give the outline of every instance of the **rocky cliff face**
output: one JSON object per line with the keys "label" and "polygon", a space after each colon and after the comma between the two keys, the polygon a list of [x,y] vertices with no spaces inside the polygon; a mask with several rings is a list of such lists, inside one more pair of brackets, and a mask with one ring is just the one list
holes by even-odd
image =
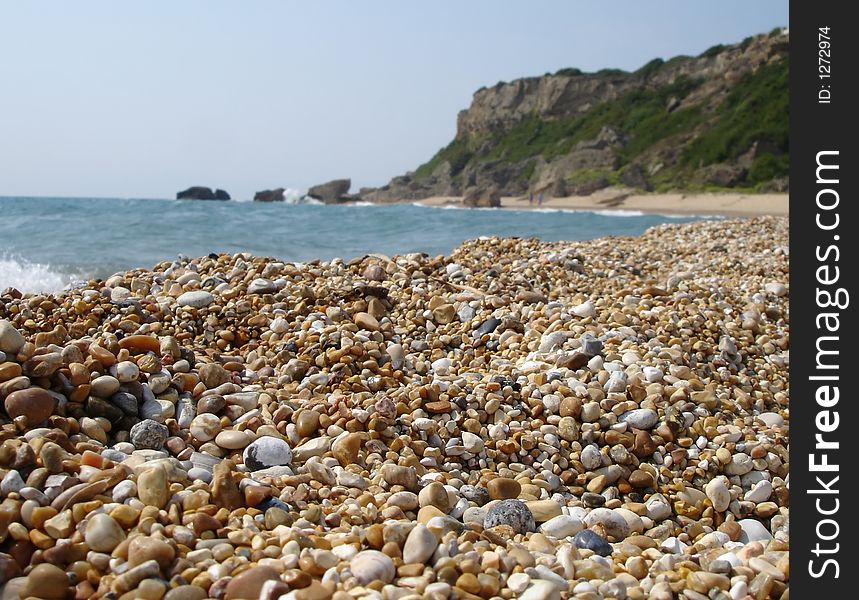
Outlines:
{"label": "rocky cliff face", "polygon": [[696,57],[676,57],[666,62],[657,58],[633,73],[611,70],[588,74],[569,68],[552,75],[520,79],[476,91],[470,107],[458,113],[456,138],[416,171],[393,179],[386,187],[361,190],[363,199],[391,201],[441,195],[460,195],[470,188],[498,188],[505,196],[543,190],[557,195],[589,191],[604,185],[621,184],[645,189],[660,188],[685,189],[699,187],[785,188],[787,172],[787,90],[788,39],[786,31],[777,30],[731,46],[717,46]]}

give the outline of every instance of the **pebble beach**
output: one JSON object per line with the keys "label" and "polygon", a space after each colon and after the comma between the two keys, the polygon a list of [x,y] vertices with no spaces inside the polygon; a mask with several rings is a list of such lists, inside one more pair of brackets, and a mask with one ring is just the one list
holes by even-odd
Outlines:
{"label": "pebble beach", "polygon": [[164,262],[50,294],[0,294],[0,599],[240,600],[599,599],[703,600],[789,598],[789,383],[788,218],[780,215],[659,225],[639,236],[556,242],[490,237],[466,241],[446,256],[372,254],[352,259],[296,263],[246,254],[218,254]]}

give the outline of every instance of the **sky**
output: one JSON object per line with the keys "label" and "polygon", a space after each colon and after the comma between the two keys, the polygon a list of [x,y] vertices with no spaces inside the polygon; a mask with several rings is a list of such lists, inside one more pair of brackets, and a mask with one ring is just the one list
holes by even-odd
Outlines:
{"label": "sky", "polygon": [[272,1],[176,0],[59,2],[0,0],[0,195],[166,198],[193,184],[224,188],[236,199],[250,199],[257,190],[279,187],[302,189],[331,179],[351,177],[354,191],[363,186],[377,186],[422,164],[455,136],[457,112],[468,107],[474,92],[481,87],[573,66],[589,72],[611,67],[632,71],[654,58],[698,54],[717,43],[736,43],[748,36],[788,25],[788,0],[657,1],[439,0],[421,2],[385,1]]}

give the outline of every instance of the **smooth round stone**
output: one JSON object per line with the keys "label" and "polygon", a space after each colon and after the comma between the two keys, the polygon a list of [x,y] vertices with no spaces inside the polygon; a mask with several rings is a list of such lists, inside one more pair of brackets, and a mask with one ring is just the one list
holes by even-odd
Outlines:
{"label": "smooth round stone", "polygon": [[110,375],[104,375],[94,378],[90,385],[90,394],[94,396],[105,398],[109,397],[119,391],[121,385],[118,379]]}
{"label": "smooth round stone", "polygon": [[636,409],[625,413],[620,416],[618,421],[625,422],[631,427],[637,429],[652,429],[658,421],[658,413],[652,409]]}
{"label": "smooth round stone", "polygon": [[736,521],[741,530],[738,541],[747,544],[754,541],[768,541],[773,539],[773,535],[760,521],[753,519],[743,519]]}
{"label": "smooth round stone", "polygon": [[265,566],[254,566],[240,573],[231,579],[225,588],[224,600],[236,600],[255,599],[259,597],[264,584],[268,581],[274,580],[279,581],[279,575],[273,568]]}
{"label": "smooth round stone", "polygon": [[246,467],[252,471],[255,471],[275,466],[287,465],[291,463],[293,457],[292,450],[288,443],[280,439],[269,436],[264,436],[256,440],[246,447],[243,454],[243,460]]}
{"label": "smooth round stone", "polygon": [[598,526],[604,531],[605,535],[610,536],[619,541],[628,536],[629,532],[629,525],[623,516],[608,508],[595,508],[585,517],[584,522],[587,527],[592,529]]}
{"label": "smooth round stone", "polygon": [[484,528],[486,529],[500,525],[508,525],[517,533],[522,534],[535,531],[536,527],[534,517],[525,503],[514,499],[503,500],[491,506],[487,512],[484,522]]}
{"label": "smooth round stone", "polygon": [[140,371],[138,365],[131,361],[122,361],[114,366],[116,379],[121,383],[128,383],[138,380]]}
{"label": "smooth round stone", "polygon": [[661,521],[668,518],[672,515],[672,509],[668,502],[662,494],[654,494],[645,502],[645,506],[647,509],[649,518],[655,521]]}
{"label": "smooth round stone", "polygon": [[203,308],[211,304],[215,298],[211,293],[204,291],[191,291],[181,294],[177,299],[177,304],[180,306],[196,308]]}
{"label": "smooth round stone", "polygon": [[498,500],[517,499],[521,491],[521,486],[517,481],[507,478],[499,477],[491,480],[487,483],[487,488],[490,498],[494,500]]}
{"label": "smooth round stone", "polygon": [[353,320],[356,325],[361,329],[369,331],[377,331],[380,329],[380,325],[377,319],[368,313],[364,312],[355,313]]}
{"label": "smooth round stone", "polygon": [[761,480],[755,484],[745,495],[743,500],[756,503],[760,503],[768,500],[773,492],[773,487],[771,482],[767,480]]}
{"label": "smooth round stone", "polygon": [[25,339],[21,334],[9,321],[4,319],[0,321],[0,350],[8,355],[13,357],[18,354],[25,343]]}
{"label": "smooth round stone", "polygon": [[141,564],[149,560],[155,560],[161,568],[167,568],[175,557],[175,552],[172,546],[165,541],[147,536],[142,535],[133,538],[128,545],[128,561],[131,567]]}
{"label": "smooth round stone", "polygon": [[215,443],[219,446],[223,448],[232,450],[241,449],[247,446],[251,441],[250,437],[243,431],[229,430],[219,432],[215,439]]}
{"label": "smooth round stone", "polygon": [[275,294],[278,290],[278,285],[267,279],[261,278],[257,278],[250,283],[247,290],[248,294]]}
{"label": "smooth round stone", "polygon": [[550,519],[541,525],[541,530],[544,534],[558,539],[562,539],[576,534],[584,529],[584,525],[580,519],[574,516],[561,514]]}
{"label": "smooth round stone", "polygon": [[711,502],[714,510],[718,512],[723,512],[728,509],[731,499],[730,491],[722,478],[718,477],[707,483],[704,490],[707,497]]}
{"label": "smooth round stone", "polygon": [[375,581],[380,581],[384,583],[390,583],[394,578],[396,573],[394,564],[391,558],[384,553],[374,550],[364,550],[355,555],[350,561],[349,566],[352,573],[361,585],[366,585]]}
{"label": "smooth round stone", "polygon": [[762,413],[756,417],[770,427],[781,427],[784,423],[784,418],[780,415],[776,413],[770,412]]}
{"label": "smooth round stone", "polygon": [[542,523],[561,514],[561,506],[553,500],[535,500],[526,502],[526,505],[537,523]]}
{"label": "smooth round stone", "polygon": [[42,563],[32,568],[20,593],[22,598],[32,597],[47,600],[65,600],[69,587],[69,580],[65,571],[50,563]]}
{"label": "smooth round stone", "polygon": [[194,438],[201,442],[205,442],[210,441],[216,437],[222,428],[221,422],[219,417],[210,413],[204,413],[196,416],[192,421],[189,427],[189,431]]}
{"label": "smooth round stone", "polygon": [[85,540],[90,549],[99,552],[111,553],[126,537],[122,527],[110,516],[104,513],[99,513],[91,516],[88,520],[85,531]]}
{"label": "smooth round stone", "polygon": [[310,410],[304,410],[298,413],[296,421],[296,431],[301,438],[308,437],[316,433],[319,427],[320,416],[318,412]]}
{"label": "smooth round stone", "polygon": [[134,425],[130,431],[130,440],[137,450],[146,449],[160,450],[163,446],[169,434],[168,427],[152,419],[146,419]]}
{"label": "smooth round stone", "polygon": [[595,532],[588,529],[584,529],[576,534],[573,540],[574,545],[578,548],[588,549],[601,556],[609,556],[612,552],[612,547],[604,538]]}
{"label": "smooth round stone", "polygon": [[358,459],[362,441],[359,433],[348,433],[337,437],[331,445],[331,451],[334,456],[342,466],[347,466],[355,463]]}
{"label": "smooth round stone", "polygon": [[598,448],[595,444],[589,444],[582,449],[580,459],[585,468],[590,471],[597,469],[602,465],[602,456]]}
{"label": "smooth round stone", "polygon": [[435,535],[423,524],[419,523],[412,529],[407,538],[403,548],[403,562],[407,564],[416,563],[426,563],[435,552],[438,547],[438,540]]}
{"label": "smooth round stone", "polygon": [[434,506],[446,514],[450,510],[450,504],[448,494],[443,484],[436,482],[432,482],[423,488],[418,495],[418,499],[420,507],[429,506]]}
{"label": "smooth round stone", "polygon": [[47,420],[53,412],[56,402],[55,398],[46,390],[36,387],[32,387],[11,392],[5,399],[4,404],[7,414],[13,419],[21,416],[25,416],[29,425],[34,426]]}

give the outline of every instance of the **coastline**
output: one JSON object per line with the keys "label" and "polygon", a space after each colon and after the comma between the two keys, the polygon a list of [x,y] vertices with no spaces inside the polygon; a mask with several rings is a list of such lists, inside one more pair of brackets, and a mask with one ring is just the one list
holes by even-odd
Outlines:
{"label": "coastline", "polygon": [[[644,213],[688,215],[709,215],[739,217],[762,216],[789,216],[789,195],[785,193],[748,194],[744,193],[708,193],[684,192],[657,194],[629,193],[619,189],[598,191],[588,196],[577,196],[545,199],[541,205],[530,204],[527,197],[501,197],[501,208],[516,209],[551,209],[596,211],[607,210],[639,211]],[[438,196],[419,200],[414,203],[427,206],[462,206],[462,197]]]}

